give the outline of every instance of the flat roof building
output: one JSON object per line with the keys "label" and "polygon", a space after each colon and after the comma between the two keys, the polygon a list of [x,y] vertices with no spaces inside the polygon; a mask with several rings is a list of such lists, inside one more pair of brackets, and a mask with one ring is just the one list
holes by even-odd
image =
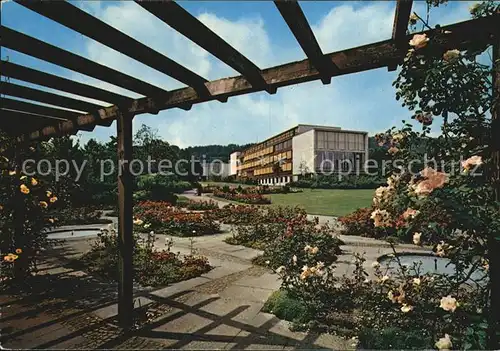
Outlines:
{"label": "flat roof building", "polygon": [[286,184],[302,175],[322,173],[329,174],[341,172],[360,172],[368,154],[368,133],[361,131],[343,130],[339,127],[300,124],[242,151],[231,154],[231,169],[230,174],[238,177],[257,179],[260,184],[279,185]]}

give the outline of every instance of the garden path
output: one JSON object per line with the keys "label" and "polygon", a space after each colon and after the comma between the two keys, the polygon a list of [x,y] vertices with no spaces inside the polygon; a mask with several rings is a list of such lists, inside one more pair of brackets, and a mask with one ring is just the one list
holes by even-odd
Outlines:
{"label": "garden path", "polygon": [[[187,254],[194,252],[207,256],[214,269],[204,275],[159,289],[135,287],[136,310],[142,321],[139,328],[130,334],[124,335],[116,325],[116,284],[100,280],[80,270],[73,260],[89,249],[89,239],[75,238],[60,242],[45,254],[33,293],[26,295],[0,293],[0,304],[2,308],[0,341],[2,346],[12,348],[84,348],[89,349],[106,348],[151,349],[180,348],[203,349],[352,349],[351,341],[333,335],[291,332],[288,327],[288,323],[261,311],[265,301],[280,285],[279,277],[266,268],[252,265],[251,260],[260,255],[261,251],[226,243],[222,240],[230,235],[231,226],[222,226],[223,233],[191,239],[158,235],[154,246],[162,249],[166,247],[165,237],[173,240],[172,251]],[[342,237],[345,243],[336,268],[339,274],[352,273],[352,252],[365,253],[367,270],[371,271],[371,262],[380,256],[392,252],[385,242],[359,237]],[[417,249],[412,245],[406,245],[405,251]],[[201,199],[193,194],[193,199]]]}

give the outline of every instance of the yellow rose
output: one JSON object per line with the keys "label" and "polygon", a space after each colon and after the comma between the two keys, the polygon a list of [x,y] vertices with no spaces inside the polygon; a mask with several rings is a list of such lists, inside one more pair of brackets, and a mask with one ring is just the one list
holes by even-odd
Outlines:
{"label": "yellow rose", "polygon": [[9,175],[11,175],[11,176],[16,174],[16,171],[14,170],[10,171],[9,170]]}
{"label": "yellow rose", "polygon": [[435,344],[436,348],[438,348],[438,350],[447,350],[451,349],[453,345],[452,344],[450,336],[447,334],[446,333],[444,337],[439,339]]}
{"label": "yellow rose", "polygon": [[32,186],[36,186],[38,183],[38,181],[34,178],[32,178],[31,181]]}
{"label": "yellow rose", "polygon": [[46,195],[47,197],[51,197],[52,195],[52,193],[50,191],[46,191]]}
{"label": "yellow rose", "polygon": [[16,254],[21,254],[22,253],[22,249],[19,248],[15,250]]}
{"label": "yellow rose", "polygon": [[48,203],[45,201],[40,201],[39,204],[42,208],[46,208],[48,207]]}
{"label": "yellow rose", "polygon": [[25,185],[24,184],[20,185],[20,191],[25,194],[29,194],[30,193],[30,189]]}
{"label": "yellow rose", "polygon": [[59,199],[55,196],[54,196],[50,198],[50,202],[53,203],[54,203]]}
{"label": "yellow rose", "polygon": [[48,221],[53,224],[54,223],[54,219],[53,218],[49,218]]}

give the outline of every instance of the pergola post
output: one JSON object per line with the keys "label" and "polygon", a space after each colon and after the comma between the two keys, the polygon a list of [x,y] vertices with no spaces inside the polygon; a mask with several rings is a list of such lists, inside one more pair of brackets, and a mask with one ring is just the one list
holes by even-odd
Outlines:
{"label": "pergola post", "polygon": [[[500,332],[500,232],[496,232],[495,235],[489,238],[488,246],[489,262],[490,298],[488,349],[499,349],[500,345],[500,339],[498,335]],[[492,79],[493,85],[493,98],[495,102],[492,108],[492,121],[491,140],[492,162],[490,178],[494,188],[496,201],[500,201],[500,105],[500,42],[497,38],[493,46],[493,75]]]}
{"label": "pergola post", "polygon": [[121,327],[126,330],[130,329],[133,324],[133,248],[134,244],[133,235],[133,179],[130,167],[130,163],[132,159],[132,122],[134,115],[127,113],[119,113],[117,120],[117,137],[118,159],[118,206],[119,210],[118,223],[119,268],[118,299],[118,320]]}

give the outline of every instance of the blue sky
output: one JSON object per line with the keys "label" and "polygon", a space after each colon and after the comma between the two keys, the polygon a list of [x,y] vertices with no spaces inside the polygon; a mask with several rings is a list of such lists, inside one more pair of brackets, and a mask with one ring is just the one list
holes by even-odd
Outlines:
{"label": "blue sky", "polygon": [[[333,125],[347,129],[366,130],[373,134],[399,124],[402,119],[408,119],[411,114],[394,100],[394,89],[391,84],[398,74],[384,68],[335,78],[330,85],[322,85],[320,81],[282,88],[274,95],[260,93],[230,98],[228,103],[211,102],[194,106],[189,112],[177,109],[164,111],[157,115],[139,115],[134,120],[134,128],[139,128],[143,123],[157,129],[162,138],[179,146],[257,142],[299,123]],[[272,2],[182,1],[181,5],[260,67],[264,68],[306,58]],[[81,1],[72,3],[210,80],[238,74],[230,68],[176,32],[132,1]],[[324,53],[390,38],[395,6],[395,1],[332,1],[306,2],[302,1],[301,5]],[[12,2],[2,4],[2,25],[9,27],[169,90],[182,87],[182,84],[117,52]],[[10,50],[2,48],[1,56],[14,62],[134,97],[140,95],[95,79]],[[468,19],[470,2],[455,1],[431,12],[431,23],[447,24]],[[82,132],[80,138],[85,141],[92,137],[103,140],[116,133],[114,125],[110,128],[97,127],[92,133]],[[425,2],[419,1],[414,4],[414,11],[425,16]],[[12,80],[12,82],[50,91],[46,88]]]}

